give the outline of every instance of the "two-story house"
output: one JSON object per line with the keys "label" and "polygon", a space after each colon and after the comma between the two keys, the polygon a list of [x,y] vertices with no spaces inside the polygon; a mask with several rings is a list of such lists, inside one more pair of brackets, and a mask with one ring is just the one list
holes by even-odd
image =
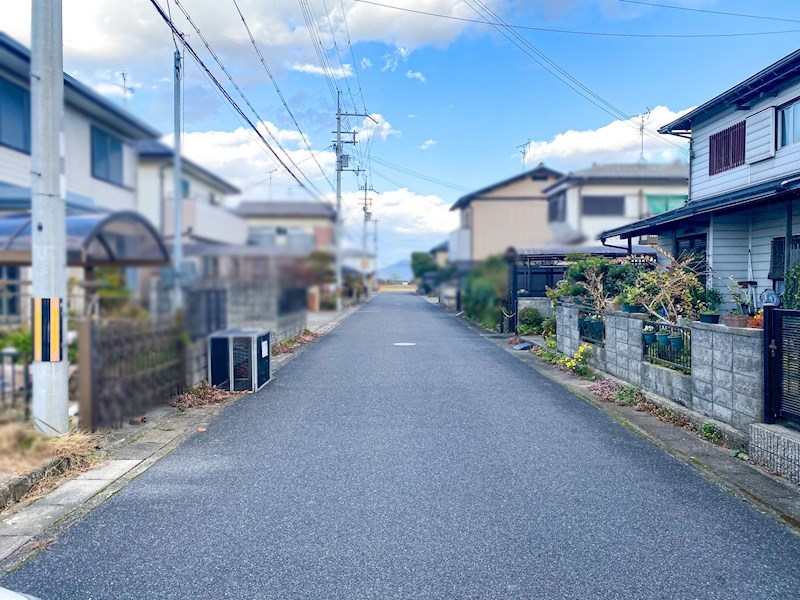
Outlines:
{"label": "two-story house", "polygon": [[542,191],[547,195],[548,207],[548,220],[552,234],[551,245],[566,246],[596,239],[603,231],[681,206],[687,201],[688,167],[681,162],[669,163],[641,163],[627,164],[597,164],[590,167],[570,172]]}
{"label": "two-story house", "polygon": [[[183,157],[181,161],[182,181],[182,228],[187,243],[207,243],[237,245],[245,245],[248,239],[248,228],[245,220],[224,206],[227,197],[241,193],[238,188],[195,162]],[[171,238],[174,234],[174,208],[173,177],[174,149],[156,140],[145,140],[138,143],[137,200],[136,209],[150,221],[165,238]]]}
{"label": "two-story house", "polygon": [[460,213],[460,227],[451,233],[448,240],[449,260],[453,263],[466,267],[489,256],[502,253],[510,246],[536,246],[546,243],[551,236],[547,224],[548,203],[544,190],[560,178],[562,174],[540,164],[536,168],[466,195],[458,199],[449,210]]}
{"label": "two-story house", "polygon": [[[800,49],[661,128],[658,132],[690,139],[691,150],[689,200],[685,206],[630,224],[601,232],[600,239],[631,238],[642,235],[658,235],[659,246],[675,255],[690,251],[705,261],[708,282],[729,298],[730,279],[755,282],[758,297],[766,290],[782,291],[786,272],[800,257],[800,236],[796,235],[800,218],[800,202],[794,201],[800,185]],[[792,240],[787,250],[786,239]]]}
{"label": "two-story house", "polygon": [[[157,138],[158,132],[99,95],[69,75],[64,74],[64,166],[68,209],[136,210],[136,191],[137,141]],[[30,51],[7,35],[0,33],[0,210],[4,212],[30,209],[31,185]]]}
{"label": "two-story house", "polygon": [[323,202],[301,201],[242,201],[235,212],[247,222],[250,243],[254,245],[287,247],[309,253],[315,250],[333,253],[335,240],[335,210],[331,204]]}

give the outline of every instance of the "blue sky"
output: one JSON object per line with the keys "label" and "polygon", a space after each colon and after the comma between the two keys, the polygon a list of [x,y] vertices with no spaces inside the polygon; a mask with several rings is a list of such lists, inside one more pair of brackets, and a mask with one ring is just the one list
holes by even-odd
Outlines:
{"label": "blue sky", "polygon": [[[517,174],[523,167],[519,146],[529,142],[526,167],[542,162],[557,169],[579,168],[595,162],[625,162],[639,159],[638,120],[621,118],[651,111],[646,123],[651,131],[798,48],[800,44],[800,18],[794,21],[796,2],[773,0],[767,3],[733,0],[657,0],[653,3],[692,9],[686,10],[615,0],[552,0],[517,2],[489,0],[378,0],[380,4],[467,19],[483,19],[487,6],[506,23],[519,26],[590,32],[586,35],[515,29],[527,42],[611,106],[611,115],[568,87],[491,26],[426,15],[348,0],[236,0],[266,61],[309,146],[305,145],[262,65],[231,0],[170,0],[168,8],[204,61],[254,121],[258,120],[227,80],[180,9],[189,14],[275,138],[327,200],[332,196],[335,99],[330,86],[339,87],[347,111],[371,113],[380,125],[354,117],[347,123],[361,132],[354,162],[366,168],[365,175],[343,174],[347,244],[360,243],[359,186],[372,185],[374,213],[380,220],[381,264],[406,258],[412,250],[432,248],[456,223],[447,209],[460,195]],[[64,0],[65,69],[169,135],[172,129],[171,35],[149,0]],[[184,116],[186,153],[241,187],[249,199],[267,198],[282,199],[309,198],[277,164],[272,159],[230,110],[195,64],[187,59]],[[30,4],[22,2],[6,8],[2,28],[17,39],[29,42]],[[645,156],[648,161],[686,159],[677,138],[653,139],[646,136]],[[594,34],[706,36],[791,30],[782,34],[718,37],[614,37]],[[312,32],[321,42],[321,50],[338,77],[327,78],[312,44]],[[123,100],[118,72],[125,70],[134,93]],[[706,10],[760,15],[785,21],[697,12]],[[308,22],[301,8],[309,7]]]}

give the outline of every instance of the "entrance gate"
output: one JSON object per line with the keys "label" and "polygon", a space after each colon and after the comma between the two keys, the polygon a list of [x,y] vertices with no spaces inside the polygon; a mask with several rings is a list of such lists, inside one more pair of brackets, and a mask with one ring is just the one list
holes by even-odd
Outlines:
{"label": "entrance gate", "polygon": [[800,423],[800,310],[790,310],[765,307],[764,313],[765,389],[765,422],[773,423],[778,419],[788,419]]}

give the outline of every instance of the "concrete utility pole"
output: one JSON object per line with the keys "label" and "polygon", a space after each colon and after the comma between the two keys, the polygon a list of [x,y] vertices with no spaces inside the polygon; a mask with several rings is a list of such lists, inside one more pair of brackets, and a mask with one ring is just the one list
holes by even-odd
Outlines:
{"label": "concrete utility pole", "polygon": [[362,259],[362,284],[367,295],[368,293],[367,269],[368,263],[367,232],[368,224],[372,217],[371,208],[371,200],[367,195],[369,191],[374,191],[373,189],[369,188],[365,185],[363,189],[364,193],[363,210],[364,215],[363,224],[362,249],[363,258]]}
{"label": "concrete utility pole", "polygon": [[374,267],[373,288],[373,292],[376,292],[378,288],[378,219],[373,219],[372,221],[374,225],[374,235],[373,239],[374,247]]}
{"label": "concrete utility pole", "polygon": [[342,117],[366,117],[377,123],[370,115],[357,113],[343,113],[341,109],[340,92],[337,96],[337,109],[336,152],[336,189],[335,254],[336,288],[336,310],[342,310],[342,267],[341,252],[342,212],[341,183],[341,173],[346,170],[358,172],[358,169],[349,169],[349,156],[342,153],[343,143],[356,143],[355,132],[345,132],[354,137],[352,141],[342,142],[342,136],[341,121]]}
{"label": "concrete utility pole", "polygon": [[183,197],[182,174],[181,143],[181,81],[182,71],[181,55],[177,47],[174,54],[174,141],[173,176],[174,228],[173,263],[174,276],[173,285],[173,311],[181,310],[183,303],[181,272],[181,266],[183,261],[182,238],[182,205]]}
{"label": "concrete utility pole", "polygon": [[32,364],[32,412],[34,427],[48,435],[64,435],[69,431],[68,408],[67,362],[65,348],[65,314],[67,267],[66,260],[65,185],[63,171],[63,117],[64,105],[61,0],[40,0],[32,3],[31,77],[32,257],[32,271],[34,360]]}

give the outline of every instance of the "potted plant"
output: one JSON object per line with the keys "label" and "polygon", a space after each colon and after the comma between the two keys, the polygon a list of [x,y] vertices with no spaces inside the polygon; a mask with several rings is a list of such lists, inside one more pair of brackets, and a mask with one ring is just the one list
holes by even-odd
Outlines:
{"label": "potted plant", "polygon": [[704,323],[718,324],[720,316],[718,311],[723,301],[723,296],[719,290],[712,288],[706,288],[699,294],[700,298],[699,309],[699,320]]}
{"label": "potted plant", "polygon": [[656,341],[656,334],[654,326],[650,325],[645,325],[643,328],[643,335],[645,343],[649,345]]}
{"label": "potted plant", "polygon": [[763,329],[764,325],[764,314],[762,308],[758,313],[750,318],[747,325],[748,328]]}
{"label": "potted plant", "polygon": [[639,287],[635,285],[624,287],[620,295],[621,306],[622,312],[633,313],[644,312],[644,308],[640,303],[643,294],[643,290]]}
{"label": "potted plant", "polygon": [[670,343],[668,338],[670,334],[669,330],[665,328],[660,328],[656,333],[657,340],[660,346],[666,346]]}
{"label": "potted plant", "polygon": [[602,338],[603,330],[603,323],[602,316],[598,314],[594,314],[589,316],[587,320],[588,321],[587,325],[591,338],[598,339]]}
{"label": "potted plant", "polygon": [[730,327],[746,328],[749,320],[749,316],[743,313],[741,310],[736,309],[721,317],[724,325]]}
{"label": "potted plant", "polygon": [[668,340],[669,344],[673,349],[677,350],[681,350],[684,346],[684,342],[683,335],[679,332],[673,332],[668,335]]}
{"label": "potted plant", "polygon": [[720,316],[718,312],[707,307],[705,307],[699,311],[699,318],[700,322],[710,324],[719,324]]}

